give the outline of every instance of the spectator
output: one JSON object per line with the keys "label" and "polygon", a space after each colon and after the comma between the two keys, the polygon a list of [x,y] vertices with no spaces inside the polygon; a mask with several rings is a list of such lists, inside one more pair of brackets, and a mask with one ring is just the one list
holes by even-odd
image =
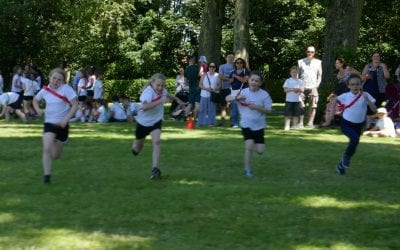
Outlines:
{"label": "spectator", "polygon": [[184,74],[188,82],[189,86],[189,94],[188,99],[189,103],[189,107],[188,109],[193,112],[193,119],[196,120],[198,115],[200,99],[199,77],[199,69],[198,65],[195,64],[196,61],[194,57],[193,57],[189,59],[189,65],[185,70]]}
{"label": "spectator", "polygon": [[396,133],[395,129],[394,124],[390,117],[387,117],[387,110],[384,108],[378,108],[377,111],[378,120],[373,128],[369,129],[362,134],[365,135],[375,137],[396,137]]}
{"label": "spectator", "polygon": [[208,67],[208,71],[201,77],[199,85],[201,90],[200,109],[197,126],[201,126],[205,125],[212,126],[217,126],[216,115],[216,103],[211,101],[211,92],[217,92],[219,89],[219,79],[218,74],[216,71],[216,63],[211,62]]}
{"label": "spectator", "polygon": [[218,71],[221,83],[221,87],[220,91],[221,99],[220,107],[221,111],[221,126],[224,126],[228,111],[228,104],[225,99],[226,97],[227,96],[231,94],[229,78],[231,72],[235,69],[233,61],[234,61],[234,54],[230,52],[226,54],[226,63],[221,65],[220,64],[219,71]]}
{"label": "spectator", "polygon": [[292,120],[292,128],[298,128],[298,123],[300,112],[300,101],[301,95],[304,90],[304,85],[302,81],[298,77],[299,71],[298,67],[295,66],[290,69],[290,75],[291,77],[287,79],[284,83],[283,88],[286,94],[285,105],[285,115],[284,130],[290,130],[290,123]]}
{"label": "spectator", "polygon": [[302,59],[298,60],[298,65],[300,72],[300,78],[304,84],[304,104],[306,105],[306,109],[301,112],[299,123],[299,127],[304,127],[304,115],[307,110],[308,112],[308,120],[307,127],[312,128],[314,127],[314,121],[316,113],[317,106],[319,94],[318,92],[318,88],[321,82],[322,76],[322,67],[321,60],[315,58],[316,49],[312,46],[307,47],[307,57]]}

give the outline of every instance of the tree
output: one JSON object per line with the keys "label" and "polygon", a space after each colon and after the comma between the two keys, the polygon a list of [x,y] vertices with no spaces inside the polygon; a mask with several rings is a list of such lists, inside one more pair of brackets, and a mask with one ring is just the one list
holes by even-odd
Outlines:
{"label": "tree", "polygon": [[209,62],[213,62],[220,63],[221,46],[222,34],[222,23],[224,19],[226,0],[206,0],[203,15],[200,35],[199,42],[199,55],[205,55]]}
{"label": "tree", "polygon": [[347,62],[354,62],[357,50],[357,46],[359,34],[361,15],[364,3],[364,0],[331,0],[327,13],[325,31],[323,63],[323,75],[322,84],[330,82],[334,79],[334,62],[337,57],[344,57]]}
{"label": "tree", "polygon": [[248,52],[249,44],[249,1],[245,0],[237,0],[235,4],[235,9],[234,32],[234,48],[235,57],[239,57],[243,58],[247,62],[249,62],[249,50]]}

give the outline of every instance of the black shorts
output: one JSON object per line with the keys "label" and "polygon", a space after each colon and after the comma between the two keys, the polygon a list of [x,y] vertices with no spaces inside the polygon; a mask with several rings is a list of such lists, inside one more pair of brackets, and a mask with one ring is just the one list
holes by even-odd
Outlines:
{"label": "black shorts", "polygon": [[220,91],[221,99],[221,103],[219,103],[223,106],[226,106],[227,104],[226,100],[225,99],[227,95],[228,97],[231,93],[231,89],[221,89]]}
{"label": "black shorts", "polygon": [[81,102],[85,102],[87,98],[87,96],[78,96],[78,101]]}
{"label": "black shorts", "polygon": [[288,117],[295,117],[300,115],[300,102],[285,102],[285,116]]}
{"label": "black shorts", "polygon": [[148,135],[153,131],[157,129],[160,129],[161,131],[162,124],[162,120],[159,121],[153,125],[148,127],[142,125],[138,123],[137,124],[135,133],[136,139],[142,139],[146,137]]}
{"label": "black shorts", "polygon": [[14,109],[15,110],[23,108],[22,107],[20,102],[19,101],[19,100],[16,101],[8,105],[10,107]]}
{"label": "black shorts", "polygon": [[248,128],[242,128],[242,134],[244,138],[245,142],[247,140],[253,139],[256,144],[264,144],[264,129],[257,130],[255,131],[251,130]]}
{"label": "black shorts", "polygon": [[61,128],[60,126],[50,123],[44,123],[44,133],[48,132],[56,134],[56,139],[62,142],[66,142],[68,140],[69,130],[69,126],[68,124],[65,128]]}
{"label": "black shorts", "polygon": [[28,101],[29,101],[33,100],[33,96],[25,96],[24,95],[23,100]]}
{"label": "black shorts", "polygon": [[94,95],[94,90],[87,90],[87,96],[89,97],[93,97]]}

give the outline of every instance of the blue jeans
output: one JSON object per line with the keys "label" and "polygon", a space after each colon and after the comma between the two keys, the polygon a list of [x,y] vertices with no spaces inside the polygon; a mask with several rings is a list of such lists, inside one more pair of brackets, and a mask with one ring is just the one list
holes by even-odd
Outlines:
{"label": "blue jeans", "polygon": [[231,110],[230,121],[232,126],[238,126],[239,124],[239,114],[238,105],[236,101],[232,101],[230,105]]}
{"label": "blue jeans", "polygon": [[345,135],[349,138],[349,142],[347,147],[345,151],[345,156],[346,154],[349,158],[354,154],[359,143],[360,138],[362,130],[364,126],[365,122],[359,123],[353,123],[344,119],[342,119],[341,125],[341,129],[344,134]]}

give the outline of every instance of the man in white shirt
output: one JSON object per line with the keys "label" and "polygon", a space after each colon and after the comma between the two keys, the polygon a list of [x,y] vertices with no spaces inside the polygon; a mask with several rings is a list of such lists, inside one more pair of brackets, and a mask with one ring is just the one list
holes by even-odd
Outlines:
{"label": "man in white shirt", "polygon": [[[307,126],[313,129],[314,125],[314,121],[317,107],[318,99],[318,88],[321,82],[322,76],[322,64],[321,60],[315,58],[315,49],[312,45],[307,48],[307,57],[302,59],[298,60],[298,65],[300,72],[300,78],[304,84],[304,102],[307,107],[308,111],[308,121]],[[304,114],[300,116],[299,127],[304,126]]]}

